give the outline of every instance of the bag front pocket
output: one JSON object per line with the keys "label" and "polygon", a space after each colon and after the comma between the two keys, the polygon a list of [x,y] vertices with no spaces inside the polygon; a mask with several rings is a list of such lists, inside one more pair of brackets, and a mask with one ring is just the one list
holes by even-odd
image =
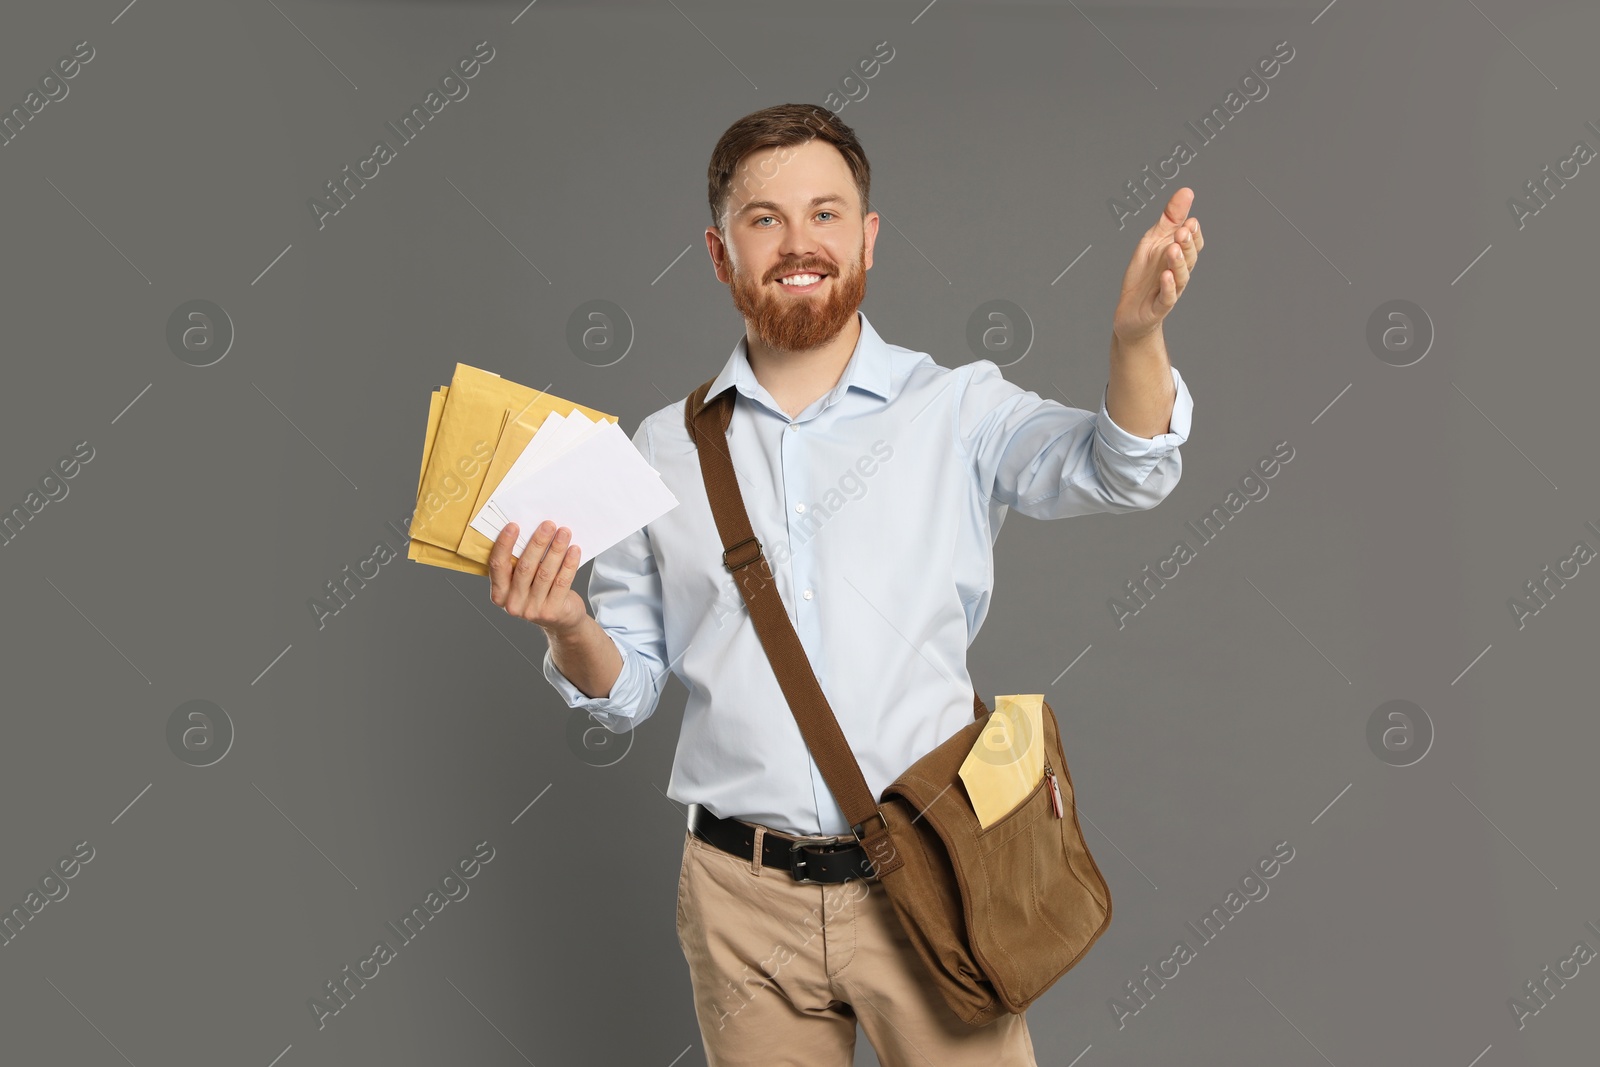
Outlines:
{"label": "bag front pocket", "polygon": [[1051,808],[1047,776],[1041,774],[1040,780],[1024,799],[991,826],[978,828],[977,839],[987,848],[997,848],[1009,839],[1010,834],[1003,831],[1015,832],[1024,828],[1038,817],[1040,809],[1047,810]]}

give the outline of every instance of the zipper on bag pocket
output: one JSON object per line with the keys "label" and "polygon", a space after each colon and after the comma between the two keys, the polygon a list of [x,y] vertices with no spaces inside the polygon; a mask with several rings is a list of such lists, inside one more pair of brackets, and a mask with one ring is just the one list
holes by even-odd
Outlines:
{"label": "zipper on bag pocket", "polygon": [[1047,762],[1044,767],[1044,771],[1049,787],[1053,813],[1056,818],[1064,818],[1064,805],[1054,772]]}

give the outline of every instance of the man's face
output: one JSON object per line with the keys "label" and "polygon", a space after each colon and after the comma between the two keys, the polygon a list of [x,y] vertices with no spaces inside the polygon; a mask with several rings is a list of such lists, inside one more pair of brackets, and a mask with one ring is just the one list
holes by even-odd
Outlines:
{"label": "man's face", "polygon": [[[726,238],[713,227],[706,234],[719,280],[729,284],[735,307],[744,316],[755,339],[779,351],[803,351],[817,348],[837,337],[861,305],[879,221],[875,211],[862,218],[859,195],[844,157],[826,141],[813,140],[800,145],[760,151],[747,156],[735,173],[724,222]],[[822,276],[806,285],[789,285],[780,279],[806,273]]]}

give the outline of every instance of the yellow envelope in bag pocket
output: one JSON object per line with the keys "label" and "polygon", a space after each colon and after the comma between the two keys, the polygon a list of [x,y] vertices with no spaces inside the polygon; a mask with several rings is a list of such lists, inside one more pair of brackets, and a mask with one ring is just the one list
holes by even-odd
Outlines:
{"label": "yellow envelope in bag pocket", "polygon": [[959,770],[981,827],[987,828],[1015,809],[1043,779],[1044,747],[1042,712],[1043,694],[997,695],[990,718]]}

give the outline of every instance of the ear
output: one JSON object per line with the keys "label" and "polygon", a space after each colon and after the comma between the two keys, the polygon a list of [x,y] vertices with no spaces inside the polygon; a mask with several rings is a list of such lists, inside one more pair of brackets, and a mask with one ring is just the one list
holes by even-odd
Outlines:
{"label": "ear", "polygon": [[716,227],[708,227],[705,232],[708,253],[712,262],[716,278],[724,284],[731,284],[731,274],[728,267],[728,252],[727,247],[720,233]]}
{"label": "ear", "polygon": [[880,217],[879,212],[873,211],[864,218],[864,235],[863,270],[870,269],[873,264],[873,255],[876,237],[879,229]]}

